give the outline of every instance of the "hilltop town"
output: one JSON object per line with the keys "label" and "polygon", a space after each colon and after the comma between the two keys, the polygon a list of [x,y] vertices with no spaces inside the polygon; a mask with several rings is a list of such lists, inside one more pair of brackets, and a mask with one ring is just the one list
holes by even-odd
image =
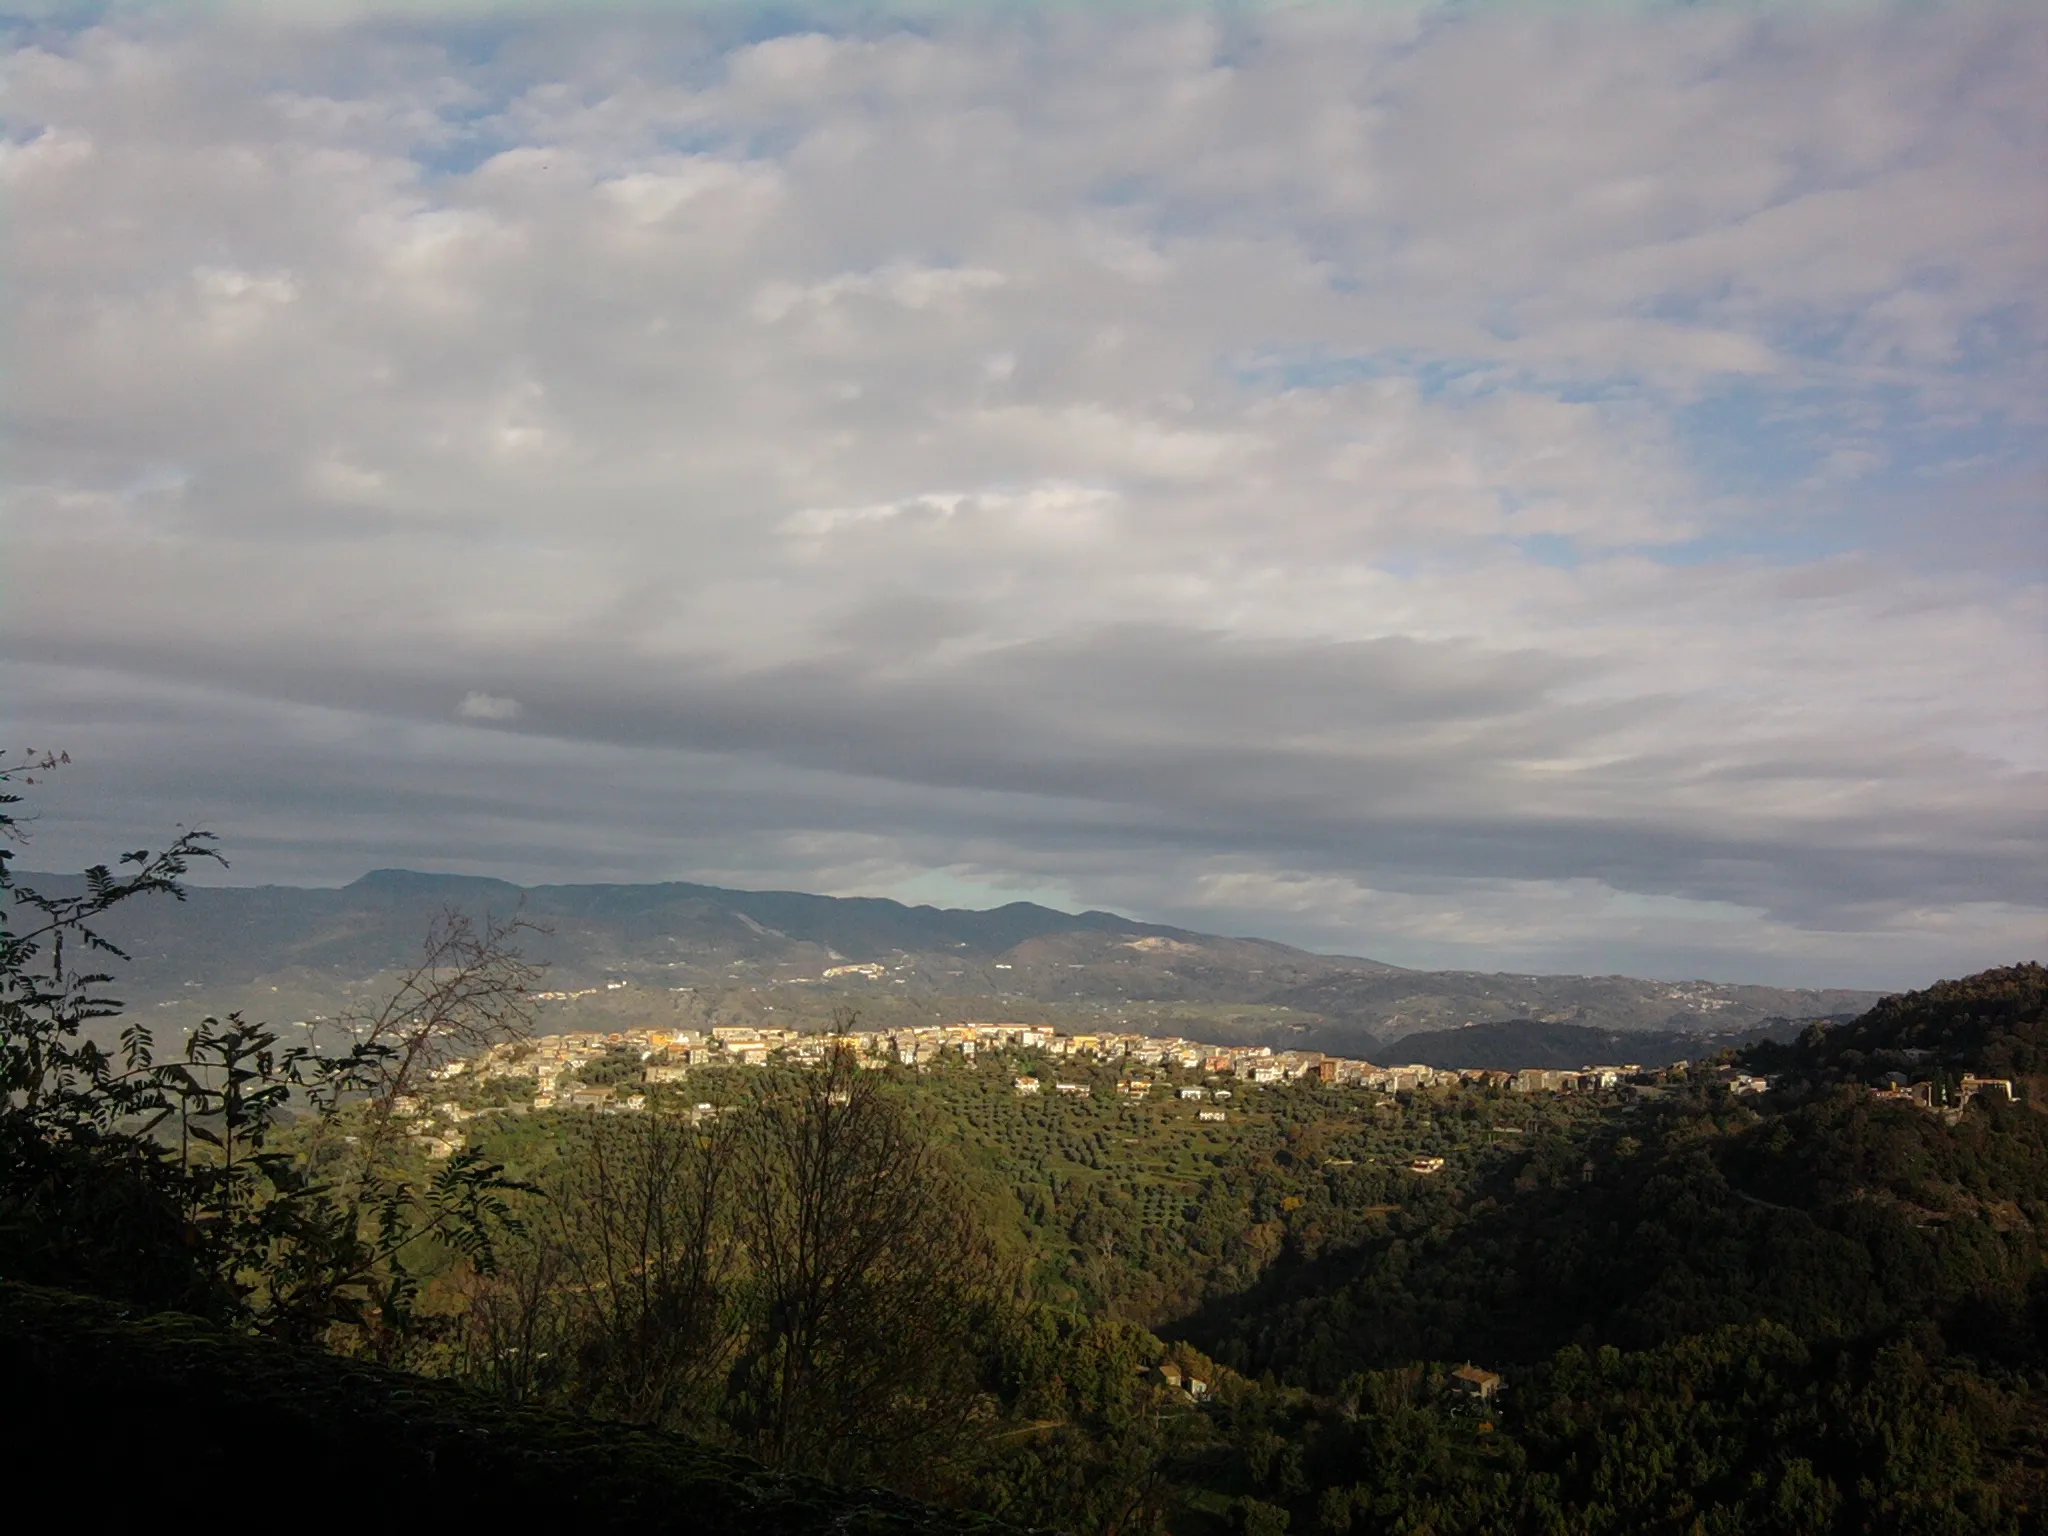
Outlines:
{"label": "hilltop town", "polygon": [[[1068,1033],[1047,1025],[1015,1022],[968,1022],[875,1030],[816,1031],[739,1025],[691,1029],[632,1028],[607,1032],[554,1033],[496,1044],[475,1057],[451,1060],[435,1073],[443,1092],[402,1096],[392,1106],[431,1157],[446,1157],[466,1144],[460,1124],[484,1113],[576,1110],[625,1115],[644,1112],[664,1095],[674,1099],[700,1072],[819,1063],[837,1049],[849,1050],[860,1068],[929,1070],[938,1065],[1009,1070],[1017,1096],[1093,1097],[1101,1070],[1115,1067],[1114,1093],[1138,1101],[1157,1092],[1191,1104],[1198,1122],[1225,1122],[1236,1091],[1303,1082],[1386,1095],[1464,1084],[1519,1094],[1574,1094],[1630,1088],[1650,1092],[1703,1075],[1737,1097],[1768,1091],[1771,1077],[1724,1064],[1692,1063],[1647,1067],[1638,1063],[1587,1064],[1575,1070],[1470,1068],[1450,1069],[1414,1063],[1390,1066],[1311,1050],[1221,1044],[1125,1032]],[[1980,1093],[2007,1102],[2015,1096],[2011,1080],[1966,1074],[1952,1084],[1895,1073],[1870,1091],[1879,1099],[1907,1102],[1952,1121]],[[494,1094],[492,1104],[467,1103],[454,1091],[462,1078],[478,1086],[533,1082],[531,1096]],[[720,1112],[711,1101],[690,1101],[686,1111],[699,1119]],[[605,1082],[585,1082],[583,1073],[602,1064]]]}
{"label": "hilltop town", "polygon": [[[1118,1068],[1115,1094],[1141,1100],[1156,1090],[1199,1105],[1200,1120],[1223,1121],[1236,1088],[1306,1081],[1388,1095],[1464,1082],[1520,1093],[1559,1093],[1616,1088],[1625,1082],[1652,1088],[1686,1069],[1596,1063],[1575,1071],[1435,1068],[1419,1064],[1390,1066],[1318,1052],[1123,1033],[1067,1033],[1046,1025],[1012,1022],[970,1022],[951,1025],[829,1032],[743,1026],[550,1034],[498,1044],[477,1056],[448,1062],[436,1075],[444,1085],[465,1078],[479,1084],[531,1079],[533,1094],[488,1107],[506,1110],[580,1110],[632,1114],[648,1109],[651,1095],[680,1088],[700,1071],[818,1063],[836,1049],[850,1050],[860,1067],[928,1070],[943,1061],[959,1067],[1031,1065],[1011,1077],[1019,1096],[1091,1097],[1098,1085],[1086,1080],[1108,1065]],[[395,1112],[416,1122],[416,1134],[433,1156],[445,1156],[464,1145],[456,1125],[484,1111],[455,1099],[415,1094],[396,1101]],[[1723,1074],[1737,1093],[1762,1091],[1765,1080],[1733,1072]],[[603,1062],[606,1082],[585,1082],[581,1074]],[[691,1106],[695,1114],[716,1112],[707,1102]]]}
{"label": "hilltop town", "polygon": [[[1126,1033],[1065,1033],[1049,1026],[1006,1022],[973,1022],[882,1031],[815,1032],[755,1027],[714,1027],[703,1031],[638,1029],[596,1034],[553,1034],[497,1046],[472,1062],[450,1064],[483,1077],[532,1076],[540,1086],[533,1107],[553,1107],[575,1098],[574,1072],[604,1056],[637,1052],[646,1063],[642,1079],[646,1084],[679,1083],[696,1067],[762,1067],[772,1059],[815,1063],[837,1048],[849,1049],[863,1067],[926,1067],[948,1056],[969,1063],[1003,1052],[1036,1052],[1046,1057],[1123,1064],[1131,1069],[1162,1068],[1258,1085],[1306,1079],[1385,1092],[1426,1088],[1441,1082],[1486,1082],[1520,1092],[1564,1092],[1586,1087],[1608,1088],[1646,1073],[1637,1064],[1589,1065],[1578,1071],[1445,1070],[1417,1064],[1388,1067],[1311,1050],[1278,1050],[1266,1045],[1227,1045]],[[1118,1083],[1118,1092],[1143,1097],[1153,1086],[1151,1079],[1131,1074]],[[1036,1091],[1037,1078],[1018,1077],[1018,1092]]]}

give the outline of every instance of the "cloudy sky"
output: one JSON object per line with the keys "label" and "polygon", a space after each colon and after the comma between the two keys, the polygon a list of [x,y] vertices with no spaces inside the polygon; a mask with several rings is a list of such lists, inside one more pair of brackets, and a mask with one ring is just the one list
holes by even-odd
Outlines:
{"label": "cloudy sky", "polygon": [[69,749],[78,765],[43,789],[32,865],[67,866],[199,821],[224,835],[236,882],[338,883],[387,863],[542,880],[685,878],[981,905],[1022,895],[1412,963],[1894,986],[2041,953],[2048,928],[2048,454],[2048,13],[2026,6],[1411,7],[1407,6],[497,7],[65,9],[8,25],[0,114],[5,444],[0,560],[0,742]]}

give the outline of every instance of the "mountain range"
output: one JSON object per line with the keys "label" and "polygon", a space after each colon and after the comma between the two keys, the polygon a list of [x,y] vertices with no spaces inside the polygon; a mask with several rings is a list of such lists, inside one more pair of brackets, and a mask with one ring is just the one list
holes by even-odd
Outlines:
{"label": "mountain range", "polygon": [[[1876,992],[1629,978],[1409,970],[1367,958],[1313,953],[1266,940],[1211,935],[1095,911],[1072,914],[1021,901],[989,910],[942,909],[882,899],[729,889],[684,883],[520,886],[492,879],[385,869],[338,888],[192,886],[185,901],[136,901],[117,910],[105,931],[130,957],[115,968],[129,1008],[315,1017],[356,1007],[417,953],[426,928],[441,911],[522,915],[547,931],[530,936],[529,956],[546,964],[564,1027],[597,1027],[639,1012],[695,1009],[697,1018],[820,1020],[835,1006],[856,1006],[870,1017],[975,1018],[1080,1014],[1220,1040],[1271,1037],[1333,1051],[1476,1024],[1571,1025],[1594,1031],[1733,1034],[1773,1021],[1859,1013],[1879,999]],[[23,882],[52,892],[76,883],[76,877],[23,874]]]}

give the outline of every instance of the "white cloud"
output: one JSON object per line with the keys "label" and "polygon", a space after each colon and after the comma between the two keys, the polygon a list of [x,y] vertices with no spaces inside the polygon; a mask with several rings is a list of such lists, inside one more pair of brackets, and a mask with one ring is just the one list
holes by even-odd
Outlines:
{"label": "white cloud", "polygon": [[[52,718],[139,766],[176,754],[178,690],[201,689],[277,775],[262,822],[269,877],[357,857],[301,724],[340,721],[365,778],[349,803],[394,860],[567,874],[565,841],[584,840],[593,874],[901,884],[921,869],[1158,912],[1207,910],[1353,949],[1600,966],[1600,947],[1858,978],[1909,954],[1974,958],[2048,908],[2038,877],[2048,686],[2042,573],[2009,533],[2040,413],[2048,218],[2033,186],[2048,28],[2022,10],[1609,13],[1303,10],[954,16],[725,45],[702,17],[560,21],[508,11],[459,47],[428,18],[129,15],[13,51],[0,163],[10,199],[6,658],[103,682],[83,713],[30,688],[9,716],[42,740]],[[461,758],[472,822],[432,811],[378,736]],[[629,784],[543,836],[525,812],[584,774],[578,749]],[[718,780],[717,811],[667,810],[653,789],[687,768]],[[469,688],[476,677],[519,677],[519,701]]]}
{"label": "white cloud", "polygon": [[456,711],[460,718],[473,721],[504,723],[517,720],[524,712],[519,700],[506,696],[499,696],[480,691],[473,690],[465,694]]}

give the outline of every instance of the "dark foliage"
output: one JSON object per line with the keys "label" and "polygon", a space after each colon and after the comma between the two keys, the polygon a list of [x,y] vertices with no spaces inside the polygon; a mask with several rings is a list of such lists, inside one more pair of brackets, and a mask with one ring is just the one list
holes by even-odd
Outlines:
{"label": "dark foliage", "polygon": [[1859,1018],[1841,1026],[1808,1028],[1794,1043],[1757,1045],[1745,1057],[1758,1070],[1826,1080],[1871,1081],[1889,1071],[1903,1069],[1922,1077],[1930,1069],[1973,1072],[1986,1077],[2027,1078],[2048,1076],[2048,969],[2036,961],[1939,983],[1923,991],[1887,998]]}
{"label": "dark foliage", "polygon": [[497,1402],[455,1385],[216,1329],[175,1313],[138,1319],[111,1303],[0,1281],[0,1399],[12,1423],[5,1456],[17,1469],[62,1467],[76,1461],[80,1425],[118,1461],[123,1485],[187,1489],[272,1488],[278,1511],[318,1525],[341,1514],[333,1501],[394,1500],[406,1521],[529,1529],[727,1532],[758,1536],[915,1536],[998,1528],[873,1490],[853,1490],[769,1471],[756,1462],[669,1435]]}
{"label": "dark foliage", "polygon": [[1374,1059],[1403,1064],[1415,1063],[1448,1069],[1480,1068],[1513,1071],[1529,1068],[1574,1071],[1592,1063],[1624,1063],[1656,1068],[1714,1055],[1724,1049],[1738,1049],[1762,1042],[1795,1038],[1809,1021],[1772,1019],[1745,1030],[1722,1034],[1612,1030],[1528,1018],[1407,1034],[1374,1049]]}
{"label": "dark foliage", "polygon": [[[381,1013],[359,1020],[346,1046],[329,1055],[232,1014],[191,1028],[178,1055],[159,1062],[150,1031],[132,1021],[120,1030],[118,1054],[99,1045],[92,1027],[121,1016],[107,972],[79,968],[80,955],[105,963],[126,958],[103,930],[108,915],[145,897],[184,898],[183,879],[194,861],[219,858],[209,833],[187,830],[162,851],[123,854],[120,875],[98,865],[56,895],[17,882],[10,861],[23,832],[13,788],[63,761],[37,755],[0,765],[0,1153],[0,1275],[85,1289],[151,1307],[178,1307],[282,1337],[312,1340],[347,1330],[352,1343],[392,1357],[418,1340],[419,1259],[451,1250],[485,1273],[493,1267],[496,1234],[517,1224],[503,1198],[515,1188],[498,1165],[468,1150],[425,1179],[409,1178],[393,1161],[394,1103],[450,1049],[483,1044],[517,1028],[533,972],[511,942],[527,925],[446,915],[430,929],[422,956]],[[283,1152],[273,1141],[296,1109],[322,1130],[302,1152]],[[350,1100],[362,1135],[342,1135],[337,1124]]]}
{"label": "dark foliage", "polygon": [[1428,1357],[1528,1362],[1575,1341],[1644,1349],[1723,1326],[1772,1317],[1810,1340],[1844,1339],[1923,1320],[1940,1320],[2023,1290],[2041,1266],[2048,1223],[2048,1118],[2021,1106],[1979,1104],[1956,1123],[1845,1088],[1779,1116],[1681,1106],[1632,1116],[1625,1135],[1535,1147],[1491,1172],[1462,1204],[1403,1208],[1366,1244],[1274,1265],[1251,1292],[1214,1303],[1187,1326],[1229,1364],[1328,1387],[1351,1371]]}

